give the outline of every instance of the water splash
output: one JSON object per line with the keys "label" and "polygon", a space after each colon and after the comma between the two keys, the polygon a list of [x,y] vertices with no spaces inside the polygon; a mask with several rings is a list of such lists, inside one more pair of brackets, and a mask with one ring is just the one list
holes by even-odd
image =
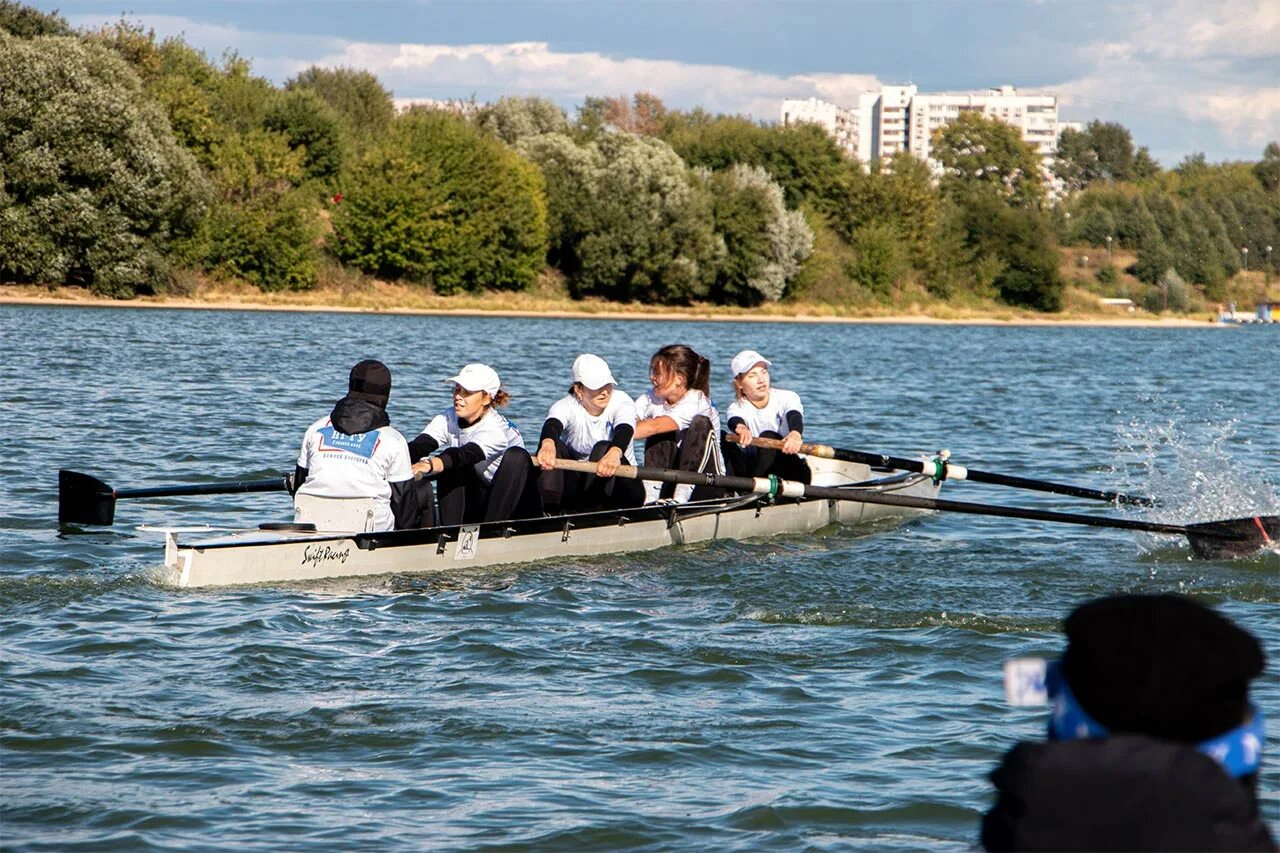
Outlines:
{"label": "water splash", "polygon": [[1179,524],[1262,515],[1280,514],[1280,493],[1262,465],[1248,459],[1252,446],[1247,436],[1239,436],[1239,419],[1227,415],[1220,404],[1214,418],[1198,418],[1163,400],[1151,400],[1151,411],[1174,411],[1173,415],[1157,422],[1143,416],[1134,418],[1119,429],[1120,450],[1117,469],[1127,491],[1146,493],[1159,501],[1157,506],[1140,510],[1145,519],[1157,522]]}

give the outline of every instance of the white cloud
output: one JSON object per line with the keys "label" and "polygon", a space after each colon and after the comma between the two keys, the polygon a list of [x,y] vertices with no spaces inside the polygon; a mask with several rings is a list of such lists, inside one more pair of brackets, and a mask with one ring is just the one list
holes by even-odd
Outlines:
{"label": "white cloud", "polygon": [[[1157,134],[1176,134],[1178,126],[1207,125],[1218,137],[1216,146],[1206,145],[1202,133],[1196,147],[1214,147],[1237,156],[1257,156],[1267,141],[1280,138],[1280,90],[1267,72],[1280,64],[1280,4],[1274,0],[1229,0],[1208,4],[1187,0],[1132,8],[1132,28],[1126,33],[1082,47],[1078,55],[1090,69],[1086,75],[1051,88],[1060,93],[1065,108],[1076,107],[1075,113],[1116,120],[1131,127],[1146,124]],[[1153,148],[1163,141],[1152,139]]]}
{"label": "white cloud", "polygon": [[[587,95],[616,95],[648,90],[676,109],[700,106],[714,112],[741,113],[768,120],[777,119],[782,98],[814,96],[842,104],[854,103],[861,91],[880,85],[874,75],[826,73],[780,75],[729,66],[610,56],[602,53],[555,51],[545,41],[462,45],[358,42],[326,37],[254,32],[177,16],[144,15],[133,18],[162,37],[180,35],[189,43],[217,59],[227,46],[253,61],[254,70],[280,83],[311,65],[356,67],[373,72],[399,100],[466,98],[474,94],[482,101],[505,95],[543,95],[566,105],[580,104]],[[79,27],[99,26],[102,19],[76,15],[70,22]]]}
{"label": "white cloud", "polygon": [[598,52],[561,52],[540,41],[503,44],[448,45],[349,43],[340,51],[320,57],[319,64],[356,66],[372,71],[400,97],[458,97],[481,91],[481,100],[504,94],[540,94],[562,102],[580,102],[586,95],[611,95],[650,91],[677,108],[700,106],[715,112],[744,113],[767,119],[777,118],[781,98],[815,96],[841,103],[852,103],[861,91],[880,85],[874,76],[850,74],[809,74],[782,76],[728,66],[684,63],[679,61],[612,57]]}

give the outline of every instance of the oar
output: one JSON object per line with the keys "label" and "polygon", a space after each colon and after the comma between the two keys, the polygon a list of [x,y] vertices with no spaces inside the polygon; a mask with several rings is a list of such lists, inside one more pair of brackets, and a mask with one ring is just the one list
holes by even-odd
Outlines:
{"label": "oar", "polygon": [[[1213,559],[1251,555],[1280,538],[1280,516],[1258,516],[1185,525],[1166,524],[1136,520],[1095,517],[1086,515],[899,495],[854,488],[820,487],[770,478],[750,478],[643,467],[620,466],[616,475],[626,478],[723,488],[748,493],[853,501],[926,510],[953,512],[1187,536],[1195,556]],[[588,473],[595,472],[597,462],[556,459],[555,467]]]}
{"label": "oar", "polygon": [[288,474],[271,479],[197,485],[126,489],[115,489],[91,475],[63,469],[59,471],[59,524],[112,525],[114,517],[116,499],[202,495],[250,492],[288,491]]}
{"label": "oar", "polygon": [[[873,466],[928,474],[936,479],[961,479],[1116,503],[1143,506],[1154,506],[1158,502],[1153,498],[1092,489],[1085,487],[982,471],[950,463],[946,459],[926,460],[894,457],[853,450],[840,449],[825,445],[805,443],[801,445],[800,452],[811,456],[863,463]],[[781,450],[782,441],[776,439],[753,437],[748,445]],[[728,441],[740,443],[736,435],[728,435]]]}

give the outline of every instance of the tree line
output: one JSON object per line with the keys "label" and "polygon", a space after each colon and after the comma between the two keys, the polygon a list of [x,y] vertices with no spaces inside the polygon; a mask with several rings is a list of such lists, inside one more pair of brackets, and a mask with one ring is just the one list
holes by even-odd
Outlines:
{"label": "tree line", "polygon": [[1280,146],[1270,145],[1259,164],[1207,164],[1201,156],[1165,172],[1116,125],[1095,122],[1079,133],[1065,132],[1056,173],[1070,194],[1052,206],[1036,154],[1010,126],[969,113],[937,132],[932,144],[939,173],[905,153],[866,165],[849,158],[815,125],[784,127],[703,112],[670,110],[653,95],[586,99],[573,116],[542,98],[505,98],[463,113],[418,107],[396,112],[390,94],[372,74],[356,69],[311,67],[278,87],[252,73],[250,62],[230,52],[215,62],[178,38],[164,39],[126,21],[94,31],[73,31],[60,16],[0,0],[0,280],[84,286],[113,297],[184,289],[195,272],[252,283],[265,290],[307,289],[345,270],[422,285],[440,293],[527,289],[548,273],[562,278],[571,296],[627,301],[753,305],[783,299],[888,305],[917,300],[992,300],[1045,311],[1059,310],[1065,293],[1058,246],[1112,239],[1137,254],[1133,273],[1168,297],[1172,278],[1212,299],[1238,267],[1246,244],[1261,264],[1280,227]]}

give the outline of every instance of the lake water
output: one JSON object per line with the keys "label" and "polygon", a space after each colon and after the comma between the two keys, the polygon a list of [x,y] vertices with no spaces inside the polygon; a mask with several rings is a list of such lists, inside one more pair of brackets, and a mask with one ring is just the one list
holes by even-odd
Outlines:
{"label": "lake water", "polygon": [[[649,354],[662,344],[686,341],[713,358],[713,394],[723,409],[729,398],[728,360],[739,348],[754,347],[774,360],[774,384],[803,394],[808,439],[905,456],[946,448],[969,467],[1156,494],[1169,505],[1151,518],[1179,522],[1279,511],[1280,416],[1276,404],[1278,329],[1023,328],[606,321],[0,306],[0,394],[7,420],[0,502],[0,830],[6,850],[102,848],[379,849],[969,849],[992,795],[986,774],[1014,741],[1041,735],[1045,712],[1004,706],[999,672],[1005,658],[1060,651],[1059,622],[1076,602],[1108,593],[1182,591],[1216,606],[1262,639],[1272,665],[1253,693],[1271,717],[1261,791],[1265,819],[1280,833],[1280,554],[1230,562],[1190,561],[1184,542],[1124,532],[945,514],[868,536],[848,531],[547,563],[428,578],[401,576],[295,587],[181,591],[156,581],[162,543],[135,526],[175,521],[236,525],[290,516],[284,494],[120,502],[110,531],[61,536],[56,526],[56,469],[84,470],[122,488],[263,477],[292,468],[303,429],[344,393],[348,367],[363,357],[381,358],[393,369],[392,422],[411,436],[449,400],[444,379],[467,360],[495,364],[514,397],[509,413],[533,443],[548,405],[569,385],[569,363],[582,350],[606,356],[625,391],[643,391]],[[1110,507],[965,482],[945,487],[948,498],[1107,513]]]}

